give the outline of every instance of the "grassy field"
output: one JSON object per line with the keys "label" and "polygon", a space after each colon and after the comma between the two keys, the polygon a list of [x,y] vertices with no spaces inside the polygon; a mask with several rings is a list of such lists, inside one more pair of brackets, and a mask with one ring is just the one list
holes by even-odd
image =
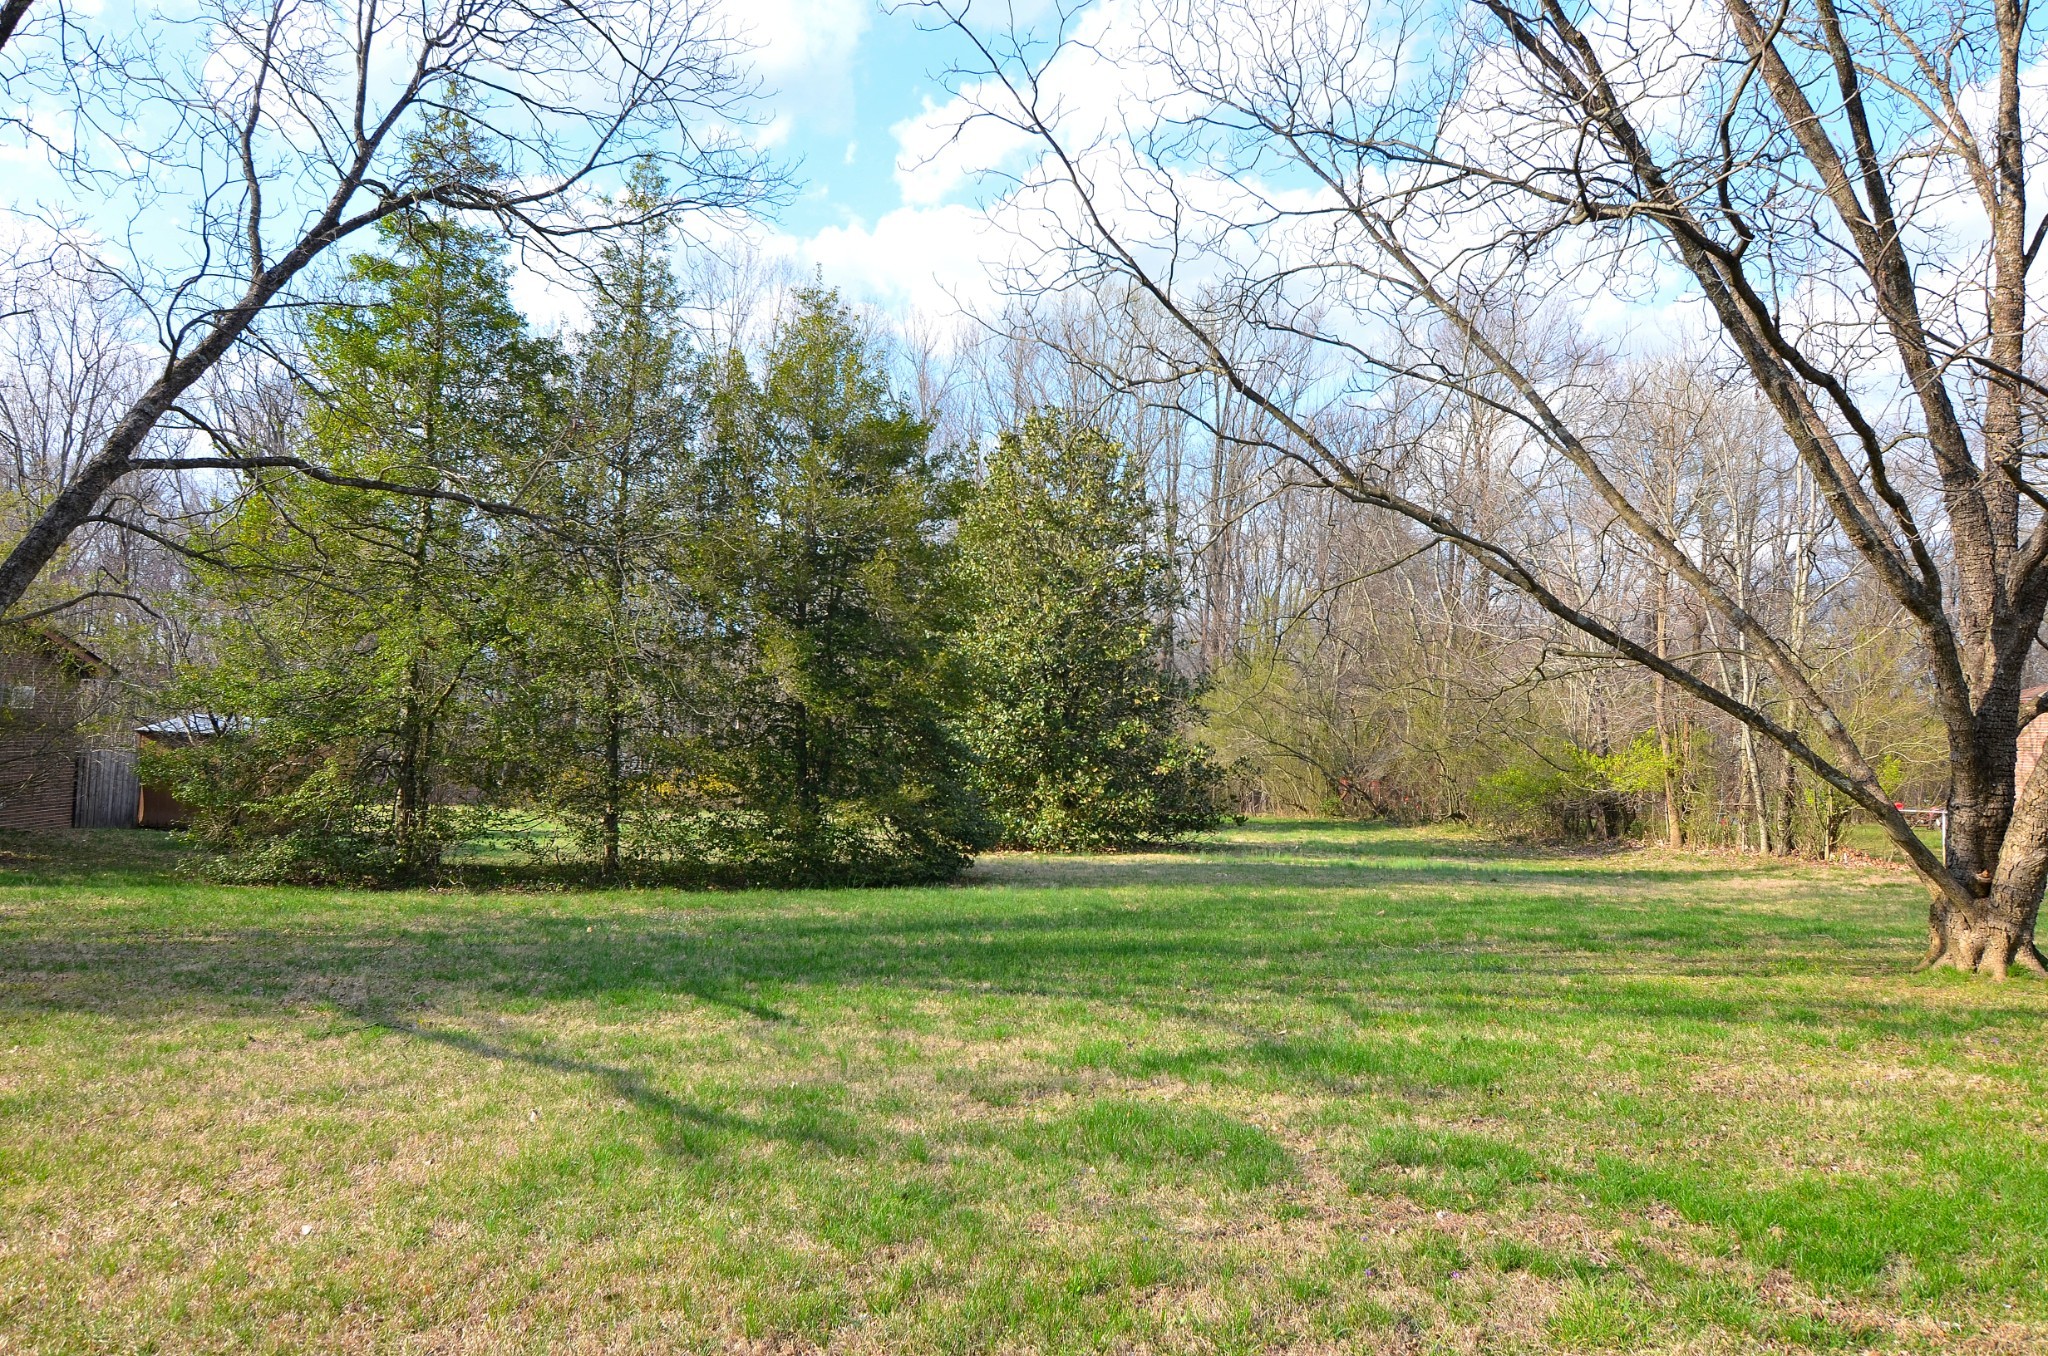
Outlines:
{"label": "grassy field", "polygon": [[1445,832],[1255,823],[1185,855],[1071,860],[992,858],[959,888],[856,893],[365,893],[213,887],[179,879],[167,840],[110,834],[67,848],[16,839],[0,866],[0,1351],[1459,1351],[2048,1350],[2048,987],[1907,973],[1920,948],[1922,896],[1904,875],[1641,852],[1586,858],[1524,853]]}
{"label": "grassy field", "polygon": [[[1840,843],[1843,847],[1870,857],[1903,865],[1907,860],[1905,854],[1892,842],[1879,824],[1870,821],[1856,820],[1844,826]],[[1917,830],[1918,836],[1927,847],[1938,854],[1942,851],[1942,837],[1939,829],[1923,827]]]}

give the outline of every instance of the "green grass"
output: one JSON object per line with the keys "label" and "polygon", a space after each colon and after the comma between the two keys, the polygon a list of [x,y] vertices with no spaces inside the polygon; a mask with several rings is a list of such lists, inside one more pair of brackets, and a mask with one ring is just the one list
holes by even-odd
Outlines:
{"label": "green grass", "polygon": [[[1840,841],[1842,847],[1884,861],[1905,864],[1906,856],[1888,836],[1882,825],[1873,821],[1857,820],[1843,825]],[[1932,827],[1918,827],[1915,833],[1927,847],[1938,854],[1943,849],[1940,829]]]}
{"label": "green grass", "polygon": [[993,857],[957,888],[866,892],[359,892],[215,887],[180,878],[172,840],[122,833],[6,844],[0,859],[0,1351],[556,1350],[805,1352],[2026,1350],[2048,1348],[2048,986],[1912,974],[1925,903],[1904,874],[1674,854],[1540,855],[1445,832],[1271,822],[1225,834],[1192,853],[1078,860]]}

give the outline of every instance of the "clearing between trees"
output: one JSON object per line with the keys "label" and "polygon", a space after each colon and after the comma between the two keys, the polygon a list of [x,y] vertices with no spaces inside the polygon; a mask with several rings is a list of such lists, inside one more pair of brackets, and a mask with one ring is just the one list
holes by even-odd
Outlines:
{"label": "clearing between trees", "polygon": [[0,867],[0,1347],[8,1350],[1499,1351],[1838,1349],[2023,1351],[2048,1346],[2047,993],[1901,965],[1925,927],[1925,889],[1904,873],[1641,851],[1579,857],[1508,849],[1451,831],[1258,821],[1169,856],[986,858],[960,886],[873,891],[370,892],[206,885],[179,874],[175,839],[8,840]]}

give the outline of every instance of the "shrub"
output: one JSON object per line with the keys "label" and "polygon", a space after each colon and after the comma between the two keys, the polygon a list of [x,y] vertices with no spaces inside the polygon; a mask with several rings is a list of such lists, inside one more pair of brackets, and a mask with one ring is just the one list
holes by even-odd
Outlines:
{"label": "shrub", "polygon": [[976,694],[965,732],[978,758],[977,783],[1009,846],[1058,851],[1128,848],[1178,839],[1220,823],[1226,771],[1193,737],[1196,690],[1175,668],[1165,625],[1179,594],[1171,558],[1156,542],[1156,522],[1139,467],[1106,435],[1053,414],[1038,414],[1001,440],[959,532],[975,620],[960,642]]}
{"label": "shrub", "polygon": [[1654,737],[1645,733],[1617,752],[1603,755],[1568,742],[1536,752],[1478,781],[1472,798],[1476,817],[1495,829],[1522,835],[1614,839],[1633,831],[1642,797],[1661,785],[1665,764]]}

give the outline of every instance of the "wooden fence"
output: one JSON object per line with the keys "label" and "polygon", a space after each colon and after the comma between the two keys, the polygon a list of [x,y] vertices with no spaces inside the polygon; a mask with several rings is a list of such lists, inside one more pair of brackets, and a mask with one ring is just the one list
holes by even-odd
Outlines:
{"label": "wooden fence", "polygon": [[78,754],[72,825],[79,828],[136,827],[140,795],[135,751],[130,750],[88,750]]}

